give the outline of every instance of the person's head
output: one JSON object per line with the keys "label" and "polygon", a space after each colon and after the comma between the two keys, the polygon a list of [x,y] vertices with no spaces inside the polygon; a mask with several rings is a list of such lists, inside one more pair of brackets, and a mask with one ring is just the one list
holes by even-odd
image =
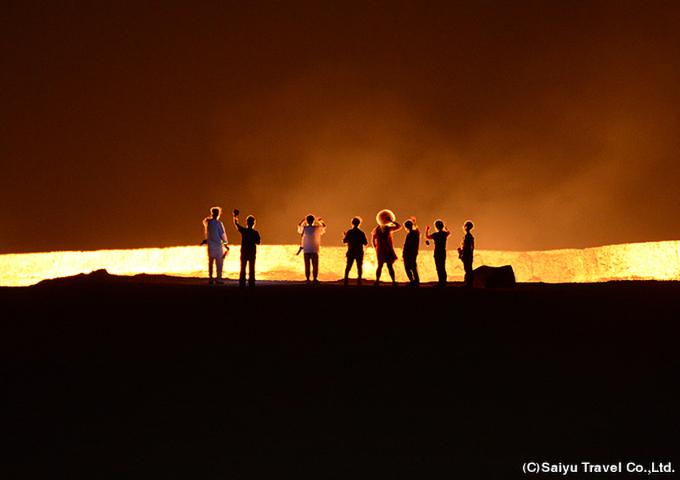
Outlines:
{"label": "person's head", "polygon": [[444,228],[444,222],[441,220],[436,220],[434,224],[436,229],[439,231],[443,230]]}
{"label": "person's head", "polygon": [[315,220],[315,216],[311,214],[309,214],[306,218],[307,223],[310,227],[311,226],[313,225]]}
{"label": "person's head", "polygon": [[213,218],[215,218],[216,219],[220,217],[222,211],[220,207],[219,206],[215,206],[210,209]]}
{"label": "person's head", "polygon": [[254,216],[250,215],[249,215],[246,220],[246,223],[249,228],[255,227],[254,226],[256,221]]}
{"label": "person's head", "polygon": [[359,227],[362,221],[361,217],[357,216],[356,216],[351,220],[351,224],[355,227]]}
{"label": "person's head", "polygon": [[385,226],[390,224],[394,222],[396,217],[393,212],[387,209],[384,209],[377,213],[376,219],[377,223],[381,226]]}
{"label": "person's head", "polygon": [[408,221],[404,222],[404,227],[410,232],[413,228],[413,222],[410,220],[406,220]]}
{"label": "person's head", "polygon": [[472,221],[467,221],[464,225],[463,227],[466,232],[468,232],[474,228],[474,225]]}

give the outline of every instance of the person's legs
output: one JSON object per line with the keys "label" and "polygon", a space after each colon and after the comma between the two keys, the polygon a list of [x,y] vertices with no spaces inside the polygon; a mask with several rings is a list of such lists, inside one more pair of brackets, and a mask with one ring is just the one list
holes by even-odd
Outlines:
{"label": "person's legs", "polygon": [[223,257],[220,257],[215,259],[216,265],[217,282],[221,283],[222,281],[222,276],[224,260]]}
{"label": "person's legs", "polygon": [[358,256],[356,260],[357,264],[358,278],[358,284],[360,285],[362,281],[363,263],[363,252],[362,255]]}
{"label": "person's legs", "polygon": [[313,254],[308,254],[306,253],[304,254],[305,274],[306,280],[308,281],[310,280],[310,276],[311,256]]}
{"label": "person's legs", "polygon": [[345,284],[347,284],[349,275],[350,272],[355,259],[353,255],[349,254],[347,256],[347,260],[344,279]]}
{"label": "person's legs", "polygon": [[417,273],[415,267],[415,260],[411,255],[404,257],[404,264],[406,273],[408,278],[411,283],[417,282]]}
{"label": "person's legs", "polygon": [[409,282],[413,282],[412,274],[410,268],[409,261],[405,256],[403,260],[404,261],[404,265],[405,271],[409,280]]}
{"label": "person's legs", "polygon": [[392,263],[387,263],[387,268],[393,284],[396,284],[396,280],[394,268]]}
{"label": "person's legs", "polygon": [[246,269],[247,257],[246,257],[242,255],[241,258],[241,266],[239,280],[239,284],[240,288],[245,286],[246,278]]}
{"label": "person's legs", "polygon": [[208,265],[209,279],[212,284],[213,278],[213,265],[215,261],[215,258],[209,257],[209,267]]}
{"label": "person's legs", "polygon": [[410,260],[410,270],[412,278],[412,282],[416,285],[418,285],[420,280],[419,277],[417,266],[417,257],[413,256]]}
{"label": "person's legs", "polygon": [[438,276],[438,281],[440,286],[446,285],[447,280],[447,276],[445,266],[446,256],[435,256],[435,260],[436,268]]}
{"label": "person's legs", "polygon": [[250,287],[255,285],[255,267],[256,255],[252,254],[249,259],[249,277],[248,279]]}
{"label": "person's legs", "polygon": [[465,279],[465,283],[466,287],[472,287],[473,285],[473,276],[472,261],[470,260],[465,260],[464,263]]}
{"label": "person's legs", "polygon": [[316,254],[312,254],[312,258],[313,276],[313,280],[317,282],[319,263],[319,258],[318,253],[314,253]]}

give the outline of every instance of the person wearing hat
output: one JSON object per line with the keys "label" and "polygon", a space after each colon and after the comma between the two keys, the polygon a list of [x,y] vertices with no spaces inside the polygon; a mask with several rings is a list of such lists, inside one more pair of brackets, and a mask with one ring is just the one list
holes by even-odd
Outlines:
{"label": "person wearing hat", "polygon": [[372,232],[372,243],[376,251],[376,255],[378,262],[375,285],[379,285],[383,265],[387,265],[388,270],[394,286],[397,286],[393,264],[397,257],[393,244],[393,232],[400,229],[401,225],[396,222],[394,213],[386,209],[380,211],[376,218],[378,224]]}

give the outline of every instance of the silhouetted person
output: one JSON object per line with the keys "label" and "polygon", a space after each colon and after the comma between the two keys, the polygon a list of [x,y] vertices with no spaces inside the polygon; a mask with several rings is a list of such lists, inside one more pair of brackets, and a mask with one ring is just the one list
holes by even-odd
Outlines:
{"label": "silhouetted person", "polygon": [[446,243],[450,232],[441,220],[437,220],[435,223],[436,232],[430,234],[430,225],[426,225],[426,231],[425,235],[427,239],[433,240],[435,245],[434,252],[434,257],[436,269],[438,277],[438,282],[439,286],[446,286],[447,281],[446,264]]}
{"label": "silhouetted person", "polygon": [[403,249],[403,259],[406,273],[412,286],[419,286],[419,277],[417,269],[417,257],[419,248],[420,232],[418,228],[415,224],[416,218],[411,216],[411,220],[405,221],[404,226],[407,231]]}
{"label": "silhouetted person", "polygon": [[376,280],[374,285],[379,285],[383,265],[386,263],[393,285],[396,285],[396,279],[393,264],[397,257],[396,253],[394,250],[392,233],[400,229],[402,226],[395,222],[394,214],[388,210],[381,210],[377,216],[378,226],[376,226],[372,232],[372,243],[376,250],[378,264],[376,272]]}
{"label": "silhouetted person", "polygon": [[253,216],[246,217],[246,227],[241,226],[238,222],[239,211],[236,208],[233,212],[233,219],[234,225],[241,234],[241,250],[240,254],[241,266],[239,281],[240,287],[244,287],[246,282],[246,267],[249,266],[248,273],[248,283],[252,288],[255,284],[255,266],[257,245],[261,242],[260,234],[253,228],[256,222]]}
{"label": "silhouetted person", "polygon": [[345,272],[344,283],[346,286],[348,283],[348,277],[353,264],[356,260],[358,275],[357,285],[362,285],[362,277],[364,250],[364,246],[368,244],[368,243],[365,233],[359,229],[362,219],[359,217],[354,217],[351,222],[354,227],[348,231],[344,232],[343,243],[347,244],[348,248],[346,255],[347,261]]}
{"label": "silhouetted person", "polygon": [[473,269],[472,267],[474,255],[474,236],[470,233],[474,226],[473,222],[467,221],[463,226],[465,234],[460,247],[458,248],[459,256],[463,263],[465,274],[465,286],[469,288],[473,287]]}
{"label": "silhouetted person", "polygon": [[310,280],[310,269],[312,274],[314,283],[318,283],[318,271],[320,243],[320,237],[325,231],[326,225],[320,217],[316,223],[315,216],[310,214],[298,224],[298,231],[302,236],[302,248],[304,252],[305,272],[306,279],[309,284]]}
{"label": "silhouetted person", "polygon": [[205,237],[201,244],[207,244],[208,257],[209,263],[208,269],[209,275],[209,283],[213,284],[213,265],[217,266],[216,267],[217,284],[222,284],[222,275],[224,258],[229,249],[227,242],[227,237],[222,223],[219,219],[222,211],[220,207],[216,206],[211,208],[211,217],[206,217],[203,221]]}

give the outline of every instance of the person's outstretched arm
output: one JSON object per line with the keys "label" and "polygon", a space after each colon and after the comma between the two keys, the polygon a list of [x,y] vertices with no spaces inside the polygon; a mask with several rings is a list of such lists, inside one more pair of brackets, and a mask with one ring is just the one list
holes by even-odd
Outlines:
{"label": "person's outstretched arm", "polygon": [[238,222],[238,218],[240,213],[238,209],[234,209],[233,212],[233,223],[236,229],[240,231],[242,227],[240,225]]}

